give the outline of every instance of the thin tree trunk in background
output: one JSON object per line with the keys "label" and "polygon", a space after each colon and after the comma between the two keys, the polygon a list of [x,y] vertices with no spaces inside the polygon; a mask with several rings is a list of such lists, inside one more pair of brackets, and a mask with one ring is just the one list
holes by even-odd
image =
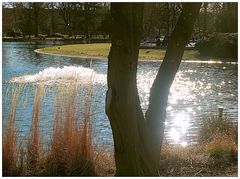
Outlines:
{"label": "thin tree trunk in background", "polygon": [[166,27],[166,34],[168,38],[170,34],[170,6],[169,8],[170,4],[171,3],[166,3],[167,18]]}
{"label": "thin tree trunk in background", "polygon": [[198,16],[197,21],[198,31],[199,39],[202,35],[201,34],[201,27],[200,18]]}
{"label": "thin tree trunk in background", "polygon": [[[182,12],[180,16],[172,34],[170,38],[166,53],[162,63],[159,69],[155,80],[150,91],[149,106],[145,116],[149,126],[151,134],[151,138],[154,142],[154,153],[160,153],[161,148],[164,134],[164,130],[165,126],[164,124],[166,117],[166,110],[170,88],[176,74],[180,65],[184,50],[191,35],[193,28],[194,24],[199,13],[200,8],[202,3],[184,3]],[[157,156],[158,158],[161,156]]]}
{"label": "thin tree trunk in background", "polygon": [[227,27],[227,32],[236,33],[237,31],[237,4],[236,2],[232,2],[230,3],[226,3],[226,14],[228,21],[227,19],[228,26],[227,24],[228,29]]}
{"label": "thin tree trunk in background", "polygon": [[54,5],[53,1],[50,6],[51,6],[51,20],[52,30],[52,34],[56,33],[55,32],[55,15],[54,11],[55,12]]}
{"label": "thin tree trunk in background", "polygon": [[30,39],[31,38],[32,30],[32,25],[31,14],[31,10],[29,9],[27,9],[28,13],[28,23],[30,27],[29,26],[27,33],[28,31],[28,35]]}
{"label": "thin tree trunk in background", "polygon": [[39,21],[38,23],[39,19],[39,4],[37,3],[33,3],[33,9],[34,23],[34,36],[37,37],[38,37],[38,29]]}
{"label": "thin tree trunk in background", "polygon": [[84,16],[85,30],[85,35],[88,40],[89,38],[89,7],[88,3],[85,3],[84,8],[85,8],[84,11]]}
{"label": "thin tree trunk in background", "polygon": [[204,8],[204,17],[203,30],[203,35],[205,36],[206,35],[207,27],[207,10],[208,4],[206,1],[204,4],[203,2]]}
{"label": "thin tree trunk in background", "polygon": [[171,9],[172,13],[170,14],[172,14],[171,25],[171,29],[170,33],[173,31],[175,23],[176,15],[175,7],[175,3],[172,3],[171,5]]}

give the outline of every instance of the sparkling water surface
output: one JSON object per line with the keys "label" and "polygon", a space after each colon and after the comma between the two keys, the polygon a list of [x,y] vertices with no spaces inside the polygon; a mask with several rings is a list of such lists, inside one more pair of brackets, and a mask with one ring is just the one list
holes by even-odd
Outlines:
{"label": "sparkling water surface", "polygon": [[[65,83],[67,81],[76,80],[83,85],[88,85],[89,80],[93,82],[92,90],[93,88],[94,113],[93,117],[94,125],[94,139],[96,144],[112,148],[113,142],[111,130],[109,122],[105,113],[105,95],[107,88],[106,81],[107,83],[107,60],[96,60],[73,58],[44,55],[37,54],[33,51],[38,48],[54,45],[52,42],[48,43],[10,42],[3,42],[2,66],[3,72],[3,117],[5,123],[7,113],[10,109],[11,103],[10,96],[6,96],[9,88],[14,88],[16,83],[25,83],[27,87],[21,94],[19,101],[26,106],[17,108],[18,126],[23,133],[28,131],[32,116],[32,109],[35,86],[41,83],[48,85],[44,104],[44,109],[40,114],[43,119],[41,126],[46,133],[50,130],[54,98],[55,93],[51,89],[58,84]],[[206,62],[183,62],[182,63],[172,85],[170,92],[167,110],[167,119],[165,123],[166,129],[166,138],[168,142],[185,146],[196,141],[196,134],[198,125],[204,117],[211,115],[217,115],[218,111],[218,107],[223,107],[225,112],[233,121],[237,122],[238,111],[237,88],[237,63],[224,63]],[[140,60],[138,68],[137,81],[141,104],[143,111],[147,109],[148,104],[149,92],[151,86],[161,62],[157,61],[146,62]],[[27,95],[28,100],[24,101]]]}

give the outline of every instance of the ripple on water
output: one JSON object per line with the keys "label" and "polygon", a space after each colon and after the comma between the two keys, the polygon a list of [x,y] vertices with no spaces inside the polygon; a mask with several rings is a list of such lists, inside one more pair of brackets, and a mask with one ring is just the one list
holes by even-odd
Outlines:
{"label": "ripple on water", "polygon": [[[197,123],[201,123],[201,118],[212,113],[217,114],[217,109],[219,105],[223,106],[225,110],[233,120],[237,121],[237,64],[217,62],[198,62],[187,62],[182,63],[170,90],[167,112],[167,118],[165,123],[167,140],[171,142],[185,146],[194,141],[196,137]],[[16,46],[13,50],[10,46],[3,48],[3,80],[9,80],[15,83],[28,83],[33,84],[44,83],[50,86],[69,81],[75,81],[83,84],[93,80],[94,99],[96,104],[95,113],[93,117],[96,122],[95,126],[96,140],[109,146],[113,146],[111,130],[109,122],[104,112],[105,94],[107,88],[106,83],[107,62],[101,61],[93,61],[90,68],[87,60],[73,60],[69,58],[44,56],[36,56],[32,50],[27,49],[29,46],[19,49]],[[147,110],[150,88],[156,75],[161,62],[140,62],[138,68],[137,81],[141,104],[144,111]],[[51,108],[54,95],[49,87],[46,92],[51,94],[46,105],[45,116],[51,113]],[[24,129],[28,126],[31,118],[31,112],[24,110],[22,114]],[[3,110],[9,108],[9,104],[3,103]],[[3,83],[3,95],[7,91]],[[28,106],[28,110],[32,108]],[[50,120],[46,120],[48,124]],[[34,94],[32,90],[31,94]]]}

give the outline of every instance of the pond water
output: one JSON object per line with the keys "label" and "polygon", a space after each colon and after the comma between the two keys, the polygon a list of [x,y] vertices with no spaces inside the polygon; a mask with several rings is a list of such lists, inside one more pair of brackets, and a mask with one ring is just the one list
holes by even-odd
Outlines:
{"label": "pond water", "polygon": [[[225,112],[233,121],[237,122],[238,116],[237,67],[237,63],[201,62],[182,62],[182,63],[171,88],[170,93],[167,110],[166,131],[166,140],[174,144],[179,144],[183,146],[196,142],[196,134],[198,125],[204,117],[211,115],[218,115],[218,107],[223,107]],[[62,82],[62,79],[71,79],[77,76],[82,79],[82,83],[88,80],[89,76],[94,76],[93,85],[93,94],[95,109],[93,119],[95,122],[94,136],[95,142],[106,147],[112,148],[113,142],[110,125],[104,111],[106,87],[107,60],[95,60],[54,56],[35,54],[34,49],[53,45],[53,43],[44,43],[40,44],[36,42],[32,43],[28,42],[3,42],[2,66],[3,82],[3,117],[5,122],[7,114],[11,105],[7,96],[7,88],[11,87],[14,88],[15,83],[21,82],[33,87],[27,92],[30,94],[20,94],[33,98],[34,96],[34,85],[43,82],[48,83],[48,86],[55,85]],[[146,62],[141,60],[139,63],[137,76],[138,88],[142,107],[145,112],[147,108],[150,88],[161,62],[157,61]],[[32,101],[24,108],[17,108],[17,114],[19,123],[18,126],[23,133],[29,130],[29,126],[32,116]],[[53,96],[51,92],[46,96],[45,103],[45,107],[43,115],[47,122],[44,126],[48,131],[50,125],[52,116]]]}

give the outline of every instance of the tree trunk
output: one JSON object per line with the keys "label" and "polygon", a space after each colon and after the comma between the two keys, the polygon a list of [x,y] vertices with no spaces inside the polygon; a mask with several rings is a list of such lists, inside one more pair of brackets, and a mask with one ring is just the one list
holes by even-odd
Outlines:
{"label": "tree trunk", "polygon": [[56,33],[55,32],[55,14],[54,3],[53,2],[50,4],[51,8],[51,20],[52,34]]}
{"label": "tree trunk", "polygon": [[165,18],[167,18],[166,23],[166,36],[169,37],[170,33],[170,9],[169,8],[170,4],[168,1],[166,4],[167,17]]}
{"label": "tree trunk", "polygon": [[154,143],[154,151],[155,155],[159,158],[164,134],[164,130],[165,126],[164,124],[166,117],[166,109],[168,100],[168,96],[172,82],[173,82],[175,75],[178,70],[184,51],[184,49],[191,35],[193,29],[194,23],[199,13],[200,8],[202,3],[184,3],[182,12],[180,16],[173,32],[170,38],[166,53],[162,63],[159,69],[155,80],[150,91],[149,106],[145,116],[147,122],[150,129],[151,134],[151,138]]}
{"label": "tree trunk", "polygon": [[[28,26],[27,31],[29,38],[31,38],[32,30],[32,25],[33,27],[32,22],[31,18],[32,20],[31,15],[31,10],[29,9],[27,9],[28,13],[27,11],[28,14],[27,15],[29,28]],[[26,25],[25,23],[24,26]],[[25,26],[24,29],[26,28]]]}
{"label": "tree trunk", "polygon": [[[145,119],[141,108],[138,94],[136,77],[138,60],[139,46],[141,37],[142,27],[143,7],[143,3],[111,3],[112,31],[112,44],[108,59],[108,71],[107,75],[108,89],[106,96],[106,113],[110,121],[113,134],[116,169],[116,176],[158,176],[161,142],[162,142],[164,126],[162,124],[165,120],[166,106],[169,89],[182,57],[183,51],[191,32],[193,24],[200,6],[198,3],[186,5],[174,31],[165,57],[151,91],[150,105]],[[152,99],[155,97],[159,99],[156,100]]]}
{"label": "tree trunk", "polygon": [[34,23],[34,36],[37,37],[38,37],[38,29],[39,21],[38,23],[39,19],[39,4],[34,2],[33,5],[33,9]]}
{"label": "tree trunk", "polygon": [[85,30],[85,35],[86,39],[89,39],[89,10],[90,12],[89,8],[89,4],[87,3],[86,3],[84,5],[85,10],[84,8],[84,16]]}
{"label": "tree trunk", "polygon": [[230,3],[226,3],[226,14],[225,14],[227,17],[227,32],[236,33],[237,31],[237,4],[236,2],[232,2]]}
{"label": "tree trunk", "polygon": [[141,32],[143,5],[142,3],[111,3],[112,25],[112,45],[108,59],[108,89],[106,97],[106,113],[108,116],[112,128],[114,140],[115,158],[117,171],[116,172],[116,176],[132,176],[155,175],[159,174],[154,163],[154,159],[150,154],[151,144],[147,140],[148,132],[145,127],[146,125],[140,105],[137,88],[136,77],[139,48]]}
{"label": "tree trunk", "polygon": [[203,3],[204,9],[204,17],[203,30],[203,35],[206,36],[207,28],[207,11],[208,3],[206,2]]}

